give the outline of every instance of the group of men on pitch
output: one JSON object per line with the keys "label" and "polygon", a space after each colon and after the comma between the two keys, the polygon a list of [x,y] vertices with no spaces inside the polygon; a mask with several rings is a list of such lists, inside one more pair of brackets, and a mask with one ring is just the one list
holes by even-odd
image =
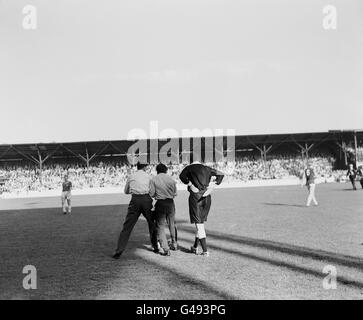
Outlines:
{"label": "group of men on pitch", "polygon": [[[156,167],[157,176],[152,177],[146,172],[148,164],[137,163],[137,172],[132,173],[128,178],[124,190],[125,194],[131,194],[131,199],[128,207],[128,211],[118,241],[117,248],[113,256],[116,260],[120,258],[125,249],[131,233],[141,213],[146,218],[148,225],[150,235],[150,239],[154,253],[159,253],[164,256],[170,256],[172,250],[178,250],[177,237],[177,229],[175,223],[175,206],[174,199],[177,195],[176,181],[171,176],[167,174],[168,169],[165,164],[159,163]],[[211,193],[215,185],[219,185],[223,181],[224,174],[212,168],[195,161],[184,168],[180,175],[180,180],[188,186],[189,196],[189,208],[190,222],[195,225],[196,231],[194,244],[191,248],[191,252],[198,255],[209,256],[206,240],[205,223],[207,219],[211,205]],[[165,231],[167,224],[169,228],[171,241],[167,242]],[[153,207],[153,199],[157,200]],[[202,251],[198,249],[200,243]]]}
{"label": "group of men on pitch", "polygon": [[353,190],[357,190],[356,183],[357,177],[359,180],[362,188],[363,190],[363,167],[361,166],[358,167],[358,169],[355,169],[353,165],[354,164],[350,164],[346,176],[349,177],[350,180],[353,188]]}
{"label": "group of men on pitch", "polygon": [[[131,199],[123,226],[113,258],[119,259],[124,251],[132,231],[141,214],[146,218],[150,235],[150,239],[154,252],[166,256],[170,256],[170,250],[178,250],[177,237],[177,228],[175,222],[175,206],[174,199],[177,195],[176,181],[167,173],[168,169],[165,164],[159,163],[156,167],[157,175],[153,177],[146,172],[148,164],[137,163],[137,172],[132,173],[128,178],[123,193],[131,195]],[[189,251],[198,255],[209,256],[206,240],[205,226],[211,205],[211,193],[215,185],[219,185],[225,176],[222,172],[195,161],[183,169],[179,177],[181,181],[188,186],[189,195],[188,199],[190,222],[195,225],[196,231],[194,244]],[[307,206],[312,202],[318,206],[315,196],[315,177],[313,169],[307,168],[304,172],[304,180],[309,192]],[[64,214],[71,213],[71,194],[72,184],[65,175],[62,187],[62,206]],[[355,184],[356,178],[360,175],[360,182],[363,189],[363,170],[360,166],[357,171],[350,164],[347,174],[355,191],[357,189]],[[167,241],[165,231],[167,225],[169,229],[171,241]],[[153,199],[157,200],[153,207]],[[203,251],[198,249],[199,243]]]}

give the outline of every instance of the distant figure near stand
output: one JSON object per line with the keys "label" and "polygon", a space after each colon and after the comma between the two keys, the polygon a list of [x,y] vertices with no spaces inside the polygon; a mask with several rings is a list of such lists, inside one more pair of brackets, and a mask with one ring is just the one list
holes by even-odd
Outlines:
{"label": "distant figure near stand", "polygon": [[363,190],[363,167],[361,166],[360,165],[357,172],[357,176],[361,177],[360,178],[360,183]]}
{"label": "distant figure near stand", "polygon": [[309,168],[307,168],[304,173],[303,177],[303,181],[305,181],[305,186],[306,184],[309,193],[308,196],[306,206],[309,207],[312,201],[313,201],[316,206],[318,205],[318,203],[315,196],[315,175],[313,169]]}
{"label": "distant figure near stand", "polygon": [[69,215],[71,212],[71,193],[72,185],[71,181],[68,180],[68,176],[66,174],[64,177],[64,180],[62,184],[62,191],[61,198],[62,204],[63,214],[67,214],[67,208]]}
{"label": "distant figure near stand", "polygon": [[353,164],[349,164],[349,168],[347,172],[346,176],[349,177],[350,180],[353,188],[353,190],[357,190],[356,186],[355,181],[357,175],[357,171],[354,169]]}

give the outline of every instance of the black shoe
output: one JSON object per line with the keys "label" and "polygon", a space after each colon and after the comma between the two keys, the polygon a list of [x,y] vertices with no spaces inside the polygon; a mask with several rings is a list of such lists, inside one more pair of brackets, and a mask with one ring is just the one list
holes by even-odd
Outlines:
{"label": "black shoe", "polygon": [[118,258],[119,260],[122,254],[122,252],[116,252],[112,257],[112,258],[117,260]]}
{"label": "black shoe", "polygon": [[178,250],[178,246],[176,242],[170,244],[170,249],[174,251],[177,251]]}
{"label": "black shoe", "polygon": [[62,213],[65,215],[68,213],[66,211]]}
{"label": "black shoe", "polygon": [[158,254],[160,250],[158,248],[154,248],[153,251],[153,252],[157,254],[157,252]]}

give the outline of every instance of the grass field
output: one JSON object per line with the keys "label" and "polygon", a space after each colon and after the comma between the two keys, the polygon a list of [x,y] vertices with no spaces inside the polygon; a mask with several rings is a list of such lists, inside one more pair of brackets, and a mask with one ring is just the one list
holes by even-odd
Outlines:
{"label": "grass field", "polygon": [[[317,186],[318,207],[305,208],[306,190],[299,186],[228,189],[216,190],[213,195],[212,208],[207,226],[208,243],[211,254],[208,258],[194,255],[187,252],[194,238],[194,228],[189,222],[186,192],[181,192],[176,200],[180,250],[172,253],[172,257],[163,257],[150,251],[146,221],[141,217],[135,228],[127,248],[119,261],[111,259],[127,208],[129,197],[121,195],[73,196],[73,213],[64,217],[59,207],[60,198],[42,198],[7,200],[0,200],[0,295],[0,299],[363,299],[363,190],[351,191],[348,184],[331,184]],[[38,286],[37,290],[24,290],[22,286],[23,277],[22,270],[25,265],[33,265],[37,268]],[[337,288],[333,290],[324,290],[323,285],[323,269],[327,264],[336,267],[338,277]]]}

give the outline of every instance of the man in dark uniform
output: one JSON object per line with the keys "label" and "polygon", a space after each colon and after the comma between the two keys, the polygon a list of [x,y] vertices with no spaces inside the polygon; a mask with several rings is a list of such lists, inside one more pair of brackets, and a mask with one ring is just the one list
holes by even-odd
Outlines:
{"label": "man in dark uniform", "polygon": [[[214,184],[218,185],[223,181],[224,174],[214,169],[204,165],[197,161],[196,161],[183,169],[179,177],[182,182],[188,185],[189,197],[189,208],[190,222],[196,225],[196,233],[194,245],[190,248],[192,253],[199,254],[198,249],[198,242],[200,242],[203,251],[201,254],[205,256],[209,256],[209,253],[207,249],[205,228],[204,224],[207,220],[211,205],[211,196],[210,194]],[[215,181],[211,180],[215,177]]]}
{"label": "man in dark uniform", "polygon": [[123,225],[123,228],[120,234],[116,251],[112,258],[119,259],[125,249],[131,233],[141,213],[146,219],[148,224],[150,236],[150,240],[155,252],[158,252],[156,228],[151,216],[152,203],[152,199],[150,196],[150,184],[151,176],[145,172],[147,165],[139,163],[137,165],[137,171],[128,177],[124,190],[125,194],[131,194],[132,196],[128,209],[128,212]]}
{"label": "man in dark uniform", "polygon": [[360,178],[360,183],[363,190],[363,167],[361,166],[360,165],[357,171],[357,176],[361,177]]}
{"label": "man in dark uniform", "polygon": [[357,190],[356,186],[355,181],[357,174],[356,170],[354,169],[353,164],[350,164],[346,176],[348,176],[350,180],[353,187],[353,190]]}
{"label": "man in dark uniform", "polygon": [[68,180],[68,176],[66,174],[64,177],[64,180],[62,184],[62,191],[61,198],[62,204],[63,214],[67,214],[67,208],[69,215],[71,212],[71,193],[72,185],[71,181]]}

